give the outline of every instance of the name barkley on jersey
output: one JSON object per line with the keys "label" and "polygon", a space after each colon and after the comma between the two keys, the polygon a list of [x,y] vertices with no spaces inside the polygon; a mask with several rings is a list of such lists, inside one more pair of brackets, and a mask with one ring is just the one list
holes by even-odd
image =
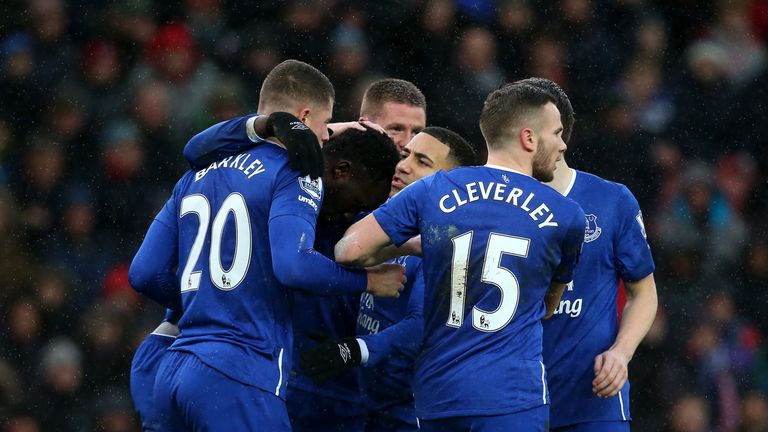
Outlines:
{"label": "name barkley on jersey", "polygon": [[503,183],[478,181],[466,184],[462,190],[452,189],[450,193],[443,195],[438,202],[440,209],[445,213],[451,213],[463,205],[482,200],[492,200],[513,205],[527,212],[530,218],[536,222],[542,221],[538,224],[538,228],[551,227],[557,227],[558,223],[554,219],[554,215],[546,204],[542,203],[536,206],[534,201],[535,195],[532,191],[522,200],[520,198],[527,193],[521,189],[516,187],[507,190],[507,185]]}
{"label": "name barkley on jersey", "polygon": [[254,158],[254,161],[249,161],[251,154],[247,153],[242,153],[235,156],[230,156],[225,158],[220,161],[211,163],[211,165],[196,172],[195,177],[195,181],[199,181],[211,170],[225,168],[235,169],[239,170],[250,179],[256,175],[265,172],[264,164],[258,159]]}

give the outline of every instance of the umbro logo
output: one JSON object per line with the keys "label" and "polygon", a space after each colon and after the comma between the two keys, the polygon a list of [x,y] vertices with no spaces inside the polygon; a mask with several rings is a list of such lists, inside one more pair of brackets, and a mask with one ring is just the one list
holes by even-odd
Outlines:
{"label": "umbro logo", "polygon": [[342,360],[346,363],[351,359],[351,352],[349,348],[348,348],[346,344],[338,344],[339,349]]}
{"label": "umbro logo", "polygon": [[307,130],[309,129],[304,123],[299,121],[295,121],[290,123],[292,131],[293,130]]}

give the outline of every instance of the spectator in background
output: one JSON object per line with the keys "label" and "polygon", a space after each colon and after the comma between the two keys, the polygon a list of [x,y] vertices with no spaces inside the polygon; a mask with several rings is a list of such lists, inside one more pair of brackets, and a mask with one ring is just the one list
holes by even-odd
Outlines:
{"label": "spectator in background", "polygon": [[33,245],[35,253],[43,253],[52,240],[55,233],[55,223],[61,210],[58,198],[63,194],[65,187],[66,162],[64,153],[59,143],[53,140],[50,136],[40,135],[32,135],[27,138],[27,144],[20,168],[20,184],[16,187],[19,192],[17,198],[22,205],[20,209],[19,221],[23,224],[28,240],[35,240]]}
{"label": "spectator in background", "polygon": [[29,386],[34,383],[37,373],[35,369],[41,347],[44,343],[40,318],[40,308],[33,299],[26,297],[20,297],[11,302],[4,308],[7,333],[3,337],[3,358],[13,361],[17,368],[20,379]]}
{"label": "spectator in background", "polygon": [[625,69],[622,77],[618,84],[618,93],[626,102],[630,110],[633,123],[639,129],[650,134],[659,135],[666,132],[674,114],[674,106],[670,94],[664,85],[661,65],[655,60],[637,58],[632,60]]}
{"label": "spectator in background", "polygon": [[110,303],[102,294],[99,299],[82,317],[79,324],[79,333],[82,339],[81,348],[88,357],[94,360],[100,367],[89,370],[87,383],[90,388],[110,388],[117,386],[127,385],[131,359],[130,345],[126,341],[127,335],[126,328],[131,314]]}
{"label": "spectator in background", "polygon": [[425,93],[433,108],[430,113],[431,123],[436,125],[453,124],[452,130],[471,142],[482,143],[483,139],[477,124],[486,96],[505,81],[505,76],[497,61],[497,52],[496,39],[486,27],[472,26],[464,30],[456,48],[453,65],[444,78],[436,79],[425,88]]}
{"label": "spectator in background", "polygon": [[30,0],[28,4],[29,19],[28,27],[34,41],[35,53],[35,67],[33,73],[35,85],[39,86],[44,92],[53,88],[61,78],[71,74],[74,69],[75,62],[77,58],[75,46],[68,31],[69,21],[65,4],[63,0]]}
{"label": "spectator in background", "polygon": [[171,103],[168,85],[158,80],[148,80],[137,87],[133,96],[133,103],[129,108],[128,117],[136,123],[143,137],[143,142],[148,143],[147,154],[147,159],[152,160],[156,170],[157,178],[165,184],[172,184],[177,177],[186,169],[186,165],[176,156],[182,147],[183,142],[176,142],[173,138],[181,132],[175,133],[172,128],[171,109]]}
{"label": "spectator in background", "polygon": [[86,370],[83,363],[83,353],[75,342],[65,337],[59,337],[51,340],[43,347],[40,353],[40,359],[35,361],[35,365],[39,365],[42,381],[40,390],[34,394],[35,401],[32,406],[43,421],[43,430],[54,430],[64,432],[80,432],[89,424],[90,414],[87,407],[86,390],[83,386],[83,380]]}
{"label": "spectator in background", "polygon": [[71,334],[72,328],[72,319],[61,319],[61,317],[72,317],[76,315],[73,306],[74,291],[72,278],[68,272],[59,270],[51,266],[42,266],[46,270],[37,274],[33,285],[34,289],[35,299],[40,308],[41,322],[43,334],[48,337]]}
{"label": "spectator in background", "polygon": [[683,176],[677,196],[672,203],[672,207],[666,210],[659,220],[657,241],[660,247],[661,256],[672,250],[686,246],[697,250],[704,258],[700,269],[705,275],[730,274],[737,264],[742,252],[747,233],[744,223],[725,198],[718,186],[714,182],[713,173],[710,167],[704,164],[697,163],[687,167]]}
{"label": "spectator in background", "polygon": [[725,69],[726,76],[731,84],[736,87],[742,86],[751,79],[757,76],[765,69],[768,59],[762,42],[756,39],[750,27],[749,2],[742,0],[737,1],[719,0],[716,4],[714,23],[708,40],[720,47],[726,56]]}
{"label": "spectator in background", "polygon": [[675,96],[678,101],[677,105],[678,109],[672,131],[685,157],[698,158],[711,163],[720,151],[720,143],[723,138],[721,124],[713,119],[725,119],[733,98],[732,94],[728,92],[725,71],[726,53],[718,46],[710,42],[697,42],[688,48],[685,58],[684,78]]}
{"label": "spectator in background", "polygon": [[129,91],[126,81],[126,75],[129,64],[126,56],[121,48],[111,39],[100,37],[89,40],[84,46],[80,58],[78,73],[67,80],[70,87],[74,87],[77,92],[81,93],[80,102],[85,102],[84,111],[91,125],[98,129],[103,128],[109,117],[123,110]]}
{"label": "spectator in background", "polygon": [[56,231],[49,246],[39,254],[56,271],[71,272],[76,289],[70,299],[74,312],[82,313],[93,300],[98,288],[92,281],[101,279],[114,255],[113,239],[104,232],[96,236],[98,225],[97,210],[94,204],[96,197],[82,184],[73,183],[68,186],[62,195],[61,211],[56,214]]}
{"label": "spectator in background", "polygon": [[[527,48],[530,44],[535,34],[534,30],[537,24],[536,19],[537,17],[529,0],[502,0],[499,5],[494,32],[499,40],[499,54],[500,64],[510,77],[523,77],[525,73],[524,66],[521,61],[521,57],[527,55]],[[544,76],[532,74],[536,76]]]}
{"label": "spectator in background", "polygon": [[667,429],[668,432],[710,432],[710,413],[705,399],[700,396],[689,394],[683,396],[678,399],[670,410],[668,416],[670,423]]}
{"label": "spectator in background", "polygon": [[741,407],[741,425],[738,432],[764,432],[768,431],[768,402],[765,395],[758,392],[750,392],[744,397]]}
{"label": "spectator in background", "polygon": [[20,32],[6,35],[0,46],[0,74],[3,84],[0,88],[0,110],[7,119],[14,123],[14,130],[21,136],[25,136],[30,127],[29,119],[36,118],[36,110],[45,100],[42,96],[42,88],[37,82],[34,74],[37,63],[33,45],[33,39],[28,33]]}
{"label": "spectator in background", "polygon": [[8,188],[0,186],[0,238],[3,246],[0,250],[0,286],[4,287],[0,292],[0,305],[9,304],[12,299],[28,289],[35,270],[34,255],[21,227],[19,208],[14,197]]}
{"label": "spectator in background", "polygon": [[134,89],[143,82],[149,79],[157,79],[168,83],[170,98],[174,101],[184,101],[184,103],[175,103],[171,105],[171,117],[173,121],[173,131],[179,134],[173,140],[183,140],[193,128],[195,122],[200,116],[201,107],[205,107],[205,103],[211,96],[216,85],[221,77],[221,73],[209,59],[203,56],[190,30],[183,23],[177,22],[160,26],[147,45],[145,55],[141,63],[132,73],[131,82]]}
{"label": "spectator in background", "polygon": [[162,206],[163,195],[168,190],[156,187],[156,182],[167,175],[162,166],[155,168],[155,162],[147,157],[147,145],[137,125],[128,119],[112,120],[103,130],[100,142],[102,147],[101,160],[103,174],[98,200],[102,203],[101,214],[104,222],[114,233],[115,239],[123,245],[120,251],[126,259],[131,255],[130,251],[137,247],[141,239],[133,236],[126,236],[125,232],[138,232],[145,227],[147,221],[142,221],[139,215],[148,218]]}
{"label": "spectator in background", "polygon": [[424,4],[415,24],[418,28],[419,36],[412,41],[413,47],[413,62],[405,62],[407,67],[403,67],[402,74],[403,78],[411,80],[421,88],[426,88],[444,75],[446,66],[452,62],[454,42],[457,32],[456,26],[457,22],[455,3],[451,0],[428,0]]}

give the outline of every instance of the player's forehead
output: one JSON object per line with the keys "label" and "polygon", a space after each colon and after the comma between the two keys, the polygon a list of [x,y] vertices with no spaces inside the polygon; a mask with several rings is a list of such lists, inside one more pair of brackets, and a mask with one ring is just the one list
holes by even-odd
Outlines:
{"label": "player's forehead", "polygon": [[383,104],[377,117],[371,120],[385,127],[389,124],[396,123],[408,126],[414,129],[423,129],[426,124],[426,115],[423,108],[413,105],[404,103],[388,101]]}
{"label": "player's forehead", "polygon": [[424,155],[428,156],[433,161],[438,162],[446,159],[450,151],[448,146],[432,136],[423,132],[414,136],[406,146],[407,151],[411,154]]}

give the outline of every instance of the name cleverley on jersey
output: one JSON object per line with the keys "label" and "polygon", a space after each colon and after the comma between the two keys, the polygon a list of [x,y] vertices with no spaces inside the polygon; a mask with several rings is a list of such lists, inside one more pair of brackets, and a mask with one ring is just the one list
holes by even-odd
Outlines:
{"label": "name cleverley on jersey", "polygon": [[538,224],[539,228],[558,226],[558,222],[554,220],[554,215],[545,203],[537,203],[533,192],[528,193],[517,187],[507,189],[507,185],[503,183],[478,181],[466,184],[463,189],[452,189],[450,193],[443,195],[438,202],[440,209],[445,213],[451,213],[459,207],[475,202],[492,200],[513,205],[525,211],[534,222],[542,221]]}

